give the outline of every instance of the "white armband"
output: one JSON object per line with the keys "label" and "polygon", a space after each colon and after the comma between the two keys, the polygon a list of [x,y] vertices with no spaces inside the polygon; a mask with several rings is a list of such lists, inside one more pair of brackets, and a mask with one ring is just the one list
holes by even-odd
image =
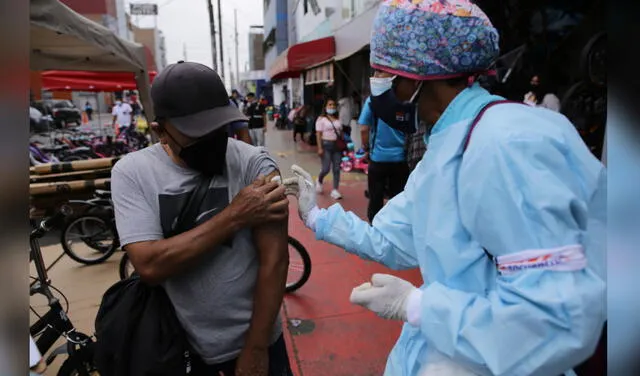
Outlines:
{"label": "white armband", "polygon": [[562,247],[549,249],[526,250],[514,253],[496,257],[496,263],[498,270],[502,275],[506,275],[529,269],[563,271],[576,271],[586,268],[587,262],[583,246],[579,245],[571,245]]}

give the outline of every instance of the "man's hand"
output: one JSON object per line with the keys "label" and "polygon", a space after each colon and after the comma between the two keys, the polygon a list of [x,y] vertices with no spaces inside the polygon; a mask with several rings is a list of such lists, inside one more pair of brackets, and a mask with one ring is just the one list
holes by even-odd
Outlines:
{"label": "man's hand", "polygon": [[[316,196],[313,179],[309,173],[297,165],[293,165],[291,169],[296,178],[285,179],[284,185],[289,188],[288,192],[295,194],[298,199],[298,211],[300,217],[307,227],[313,230],[315,229],[315,217],[313,213],[319,210],[316,203]],[[297,191],[292,185],[292,179],[297,179]]]}
{"label": "man's hand", "polygon": [[251,227],[266,222],[278,221],[286,219],[288,215],[288,201],[285,195],[285,187],[275,182],[266,182],[265,177],[259,177],[250,185],[242,189],[234,198],[227,209],[231,211],[235,217],[245,226]]}
{"label": "man's hand", "polygon": [[371,283],[367,282],[353,289],[350,298],[351,302],[362,306],[372,311],[377,315],[383,318],[395,320],[407,321],[407,305],[409,296],[413,291],[418,289],[409,282],[397,277],[386,274],[374,274],[371,279]]}
{"label": "man's hand", "polygon": [[320,157],[321,156],[325,153],[324,152],[323,148],[319,147],[317,151],[317,153]]}
{"label": "man's hand", "polygon": [[236,363],[235,374],[237,376],[267,376],[269,371],[269,363],[268,348],[263,349],[259,348],[245,347],[242,351]]}

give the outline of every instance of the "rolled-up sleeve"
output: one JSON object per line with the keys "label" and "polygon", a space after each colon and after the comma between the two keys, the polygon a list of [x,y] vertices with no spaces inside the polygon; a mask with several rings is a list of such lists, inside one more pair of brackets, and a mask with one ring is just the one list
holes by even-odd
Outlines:
{"label": "rolled-up sleeve", "polygon": [[459,204],[461,218],[472,237],[493,256],[503,256],[527,250],[551,250],[575,244],[585,250],[588,262],[586,268],[572,271],[556,271],[545,269],[531,269],[498,276],[497,286],[486,294],[476,294],[452,289],[440,283],[432,283],[422,291],[419,326],[430,344],[456,361],[470,366],[480,374],[493,375],[558,375],[569,370],[589,357],[594,351],[605,320],[606,283],[594,270],[601,268],[598,257],[589,257],[590,252],[597,254],[604,250],[589,248],[590,244],[603,245],[600,241],[588,241],[589,204],[595,192],[604,188],[606,181],[603,170],[598,174],[586,174],[585,163],[556,141],[537,136],[527,139],[497,141],[482,150],[469,150],[462,163],[459,181]]}

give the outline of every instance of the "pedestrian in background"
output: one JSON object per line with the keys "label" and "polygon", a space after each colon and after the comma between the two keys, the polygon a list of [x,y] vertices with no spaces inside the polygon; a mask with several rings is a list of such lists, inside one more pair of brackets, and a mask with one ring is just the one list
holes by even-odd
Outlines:
{"label": "pedestrian in background", "polygon": [[133,109],[129,103],[118,100],[115,105],[112,109],[112,114],[113,118],[112,125],[115,129],[116,123],[118,126],[118,135],[128,130],[132,122],[132,117]]}
{"label": "pedestrian in background", "polygon": [[267,129],[266,125],[267,123],[266,110],[263,104],[256,100],[254,93],[248,93],[246,97],[247,101],[246,114],[249,119],[249,134],[252,141],[255,146],[265,146],[265,133]]}
{"label": "pedestrian in background", "polygon": [[309,110],[309,106],[303,105],[294,112],[293,117],[293,135],[294,143],[297,142],[297,135],[299,134],[302,141],[305,141],[304,136],[307,130],[307,114]]}
{"label": "pedestrian in background", "polygon": [[323,111],[316,121],[315,127],[317,135],[318,154],[321,159],[321,170],[316,183],[316,193],[323,193],[323,181],[331,169],[333,180],[333,189],[330,195],[334,200],[343,198],[338,189],[340,180],[340,168],[342,156],[342,151],[337,146],[337,140],[342,137],[342,125],[337,116],[337,104],[334,99],[328,98],[323,107]]}
{"label": "pedestrian in background", "polygon": [[427,147],[425,139],[427,128],[425,122],[419,122],[416,132],[412,134],[405,134],[406,139],[405,141],[406,145],[407,161],[408,166],[411,173],[415,169],[417,165],[422,159],[426,151]]}
{"label": "pedestrian in background", "polygon": [[93,109],[91,104],[88,100],[85,105],[85,112],[89,121],[92,121],[92,117]]}
{"label": "pedestrian in background", "polygon": [[550,83],[541,75],[537,74],[531,77],[529,90],[524,97],[523,102],[531,106],[546,108],[556,112],[560,112],[560,99],[554,94]]}
{"label": "pedestrian in background", "polygon": [[[385,192],[390,200],[403,190],[409,175],[409,167],[407,163],[405,148],[405,134],[392,128],[382,120],[376,117],[371,108],[370,98],[366,99],[358,123],[360,127],[363,147],[369,153],[368,182],[368,191],[369,201],[367,215],[370,223],[384,204]],[[372,87],[372,93],[377,89]]]}

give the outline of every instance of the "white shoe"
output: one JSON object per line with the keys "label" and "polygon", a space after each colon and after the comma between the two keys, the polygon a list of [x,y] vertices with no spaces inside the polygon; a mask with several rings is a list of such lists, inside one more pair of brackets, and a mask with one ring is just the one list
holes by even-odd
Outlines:
{"label": "white shoe", "polygon": [[334,189],[333,189],[330,195],[330,197],[336,200],[342,199],[342,196],[338,190]]}
{"label": "white shoe", "polygon": [[317,180],[315,185],[316,193],[320,194],[321,193],[323,192],[323,184],[321,183]]}

